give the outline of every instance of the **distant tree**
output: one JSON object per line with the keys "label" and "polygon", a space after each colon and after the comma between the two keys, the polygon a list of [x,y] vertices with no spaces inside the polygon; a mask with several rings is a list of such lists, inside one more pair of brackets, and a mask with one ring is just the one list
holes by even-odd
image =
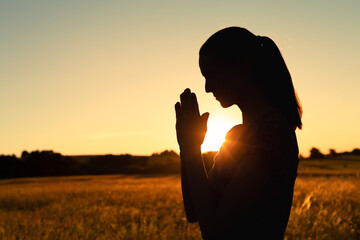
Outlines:
{"label": "distant tree", "polygon": [[324,154],[322,154],[318,148],[313,147],[312,149],[311,147],[310,154],[310,158],[313,159],[322,159],[324,158]]}
{"label": "distant tree", "polygon": [[29,154],[25,151],[22,154],[24,176],[60,176],[76,174],[78,172],[73,170],[79,169],[78,163],[74,161],[71,157],[63,157],[60,153],[56,153],[52,151],[34,151]]}
{"label": "distant tree", "polygon": [[171,173],[179,173],[180,171],[180,157],[175,151],[171,150],[165,150],[159,154],[157,153],[152,154],[149,158],[149,159],[146,170],[147,173],[166,173],[164,174]]}
{"label": "distant tree", "polygon": [[23,161],[27,161],[30,155],[27,151],[23,151],[21,155],[21,160]]}
{"label": "distant tree", "polygon": [[354,151],[350,152],[355,155],[360,155],[360,149],[356,148],[352,150]]}
{"label": "distant tree", "polygon": [[179,157],[179,156],[175,151],[171,150],[166,150],[160,153],[161,154],[157,153],[154,153],[150,156],[152,157],[156,157],[169,158],[173,158],[178,159]]}
{"label": "distant tree", "polygon": [[0,158],[0,178],[9,178],[20,177],[21,175],[20,171],[19,170],[21,166],[22,163],[21,162],[15,155],[1,155]]}
{"label": "distant tree", "polygon": [[299,154],[299,160],[303,160],[304,158],[305,157],[301,154]]}
{"label": "distant tree", "polygon": [[329,148],[329,156],[332,157],[337,156],[338,155],[335,149],[331,148],[330,150]]}

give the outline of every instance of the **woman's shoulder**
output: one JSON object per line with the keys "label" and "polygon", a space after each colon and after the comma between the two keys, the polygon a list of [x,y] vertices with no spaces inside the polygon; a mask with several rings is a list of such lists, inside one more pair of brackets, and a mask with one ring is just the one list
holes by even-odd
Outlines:
{"label": "woman's shoulder", "polygon": [[240,124],[236,125],[230,129],[227,133],[225,137],[225,140],[232,140],[237,139],[241,134],[242,136],[243,130],[244,132],[244,128],[243,124]]}

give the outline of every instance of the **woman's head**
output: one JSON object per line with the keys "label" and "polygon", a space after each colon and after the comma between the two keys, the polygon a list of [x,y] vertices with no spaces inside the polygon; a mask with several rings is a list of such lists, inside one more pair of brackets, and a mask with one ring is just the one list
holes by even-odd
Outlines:
{"label": "woman's head", "polygon": [[[206,79],[206,83],[205,87],[207,92],[212,92],[224,108],[241,102],[244,98],[251,99],[251,94],[254,90],[260,92],[267,102],[274,108],[287,118],[292,125],[301,129],[302,124],[301,119],[302,109],[295,93],[290,74],[283,59],[279,50],[274,42],[269,37],[256,36],[246,29],[238,27],[230,27],[221,30],[212,35],[202,46],[199,53],[200,57],[199,62],[202,73]],[[244,104],[248,104],[244,100]]]}

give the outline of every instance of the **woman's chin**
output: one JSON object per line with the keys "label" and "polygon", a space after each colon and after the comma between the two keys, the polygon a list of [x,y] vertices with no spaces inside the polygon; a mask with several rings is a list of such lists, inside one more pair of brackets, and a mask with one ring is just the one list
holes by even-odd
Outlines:
{"label": "woman's chin", "polygon": [[233,103],[231,103],[223,101],[219,101],[221,106],[224,108],[227,108],[233,105]]}

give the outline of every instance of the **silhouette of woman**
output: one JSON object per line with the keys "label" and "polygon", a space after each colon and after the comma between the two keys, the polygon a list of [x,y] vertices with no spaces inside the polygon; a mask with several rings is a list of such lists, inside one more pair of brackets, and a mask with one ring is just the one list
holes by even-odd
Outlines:
{"label": "silhouette of woman", "polygon": [[298,149],[295,130],[302,127],[301,117],[302,109],[294,89],[290,74],[276,44],[268,37],[256,36],[244,28],[230,27],[216,32],[202,46],[199,53],[199,63],[202,74],[206,78],[205,88],[206,92],[211,92],[224,109],[234,104],[241,109],[243,116],[243,123],[235,126],[227,133],[225,141],[215,158],[215,162],[208,174],[204,167],[200,149],[207,129],[206,125],[209,113],[200,115],[196,95],[187,88],[180,96],[180,101],[175,104],[177,139],[180,147],[182,192],[187,221],[198,222],[204,239],[283,239],[288,220],[292,202],[294,183],[297,175],[298,157]]}

